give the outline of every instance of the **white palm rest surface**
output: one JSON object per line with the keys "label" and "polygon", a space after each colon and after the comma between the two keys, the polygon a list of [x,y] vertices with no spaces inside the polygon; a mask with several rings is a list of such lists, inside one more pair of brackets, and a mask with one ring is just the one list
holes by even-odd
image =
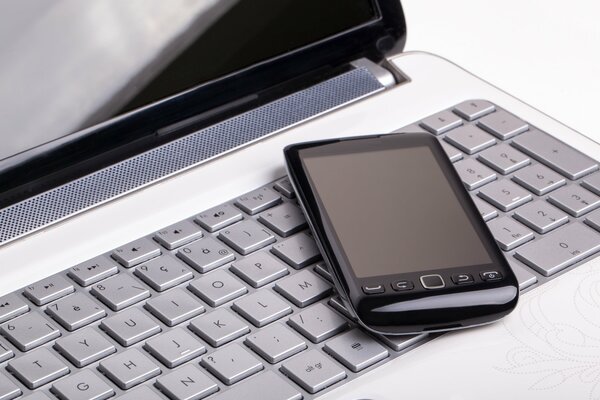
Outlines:
{"label": "white palm rest surface", "polygon": [[[390,60],[409,78],[409,82],[219,157],[116,200],[97,207],[36,233],[0,247],[0,296],[175,222],[218,204],[284,175],[283,146],[295,142],[333,137],[389,132],[467,99],[486,98],[596,159],[600,159],[600,145],[439,57],[422,53],[406,53]],[[323,400],[446,398],[450,399],[567,398],[584,399],[600,397],[600,260],[595,259],[524,295],[516,311],[501,322],[485,327],[444,335],[322,396]]]}

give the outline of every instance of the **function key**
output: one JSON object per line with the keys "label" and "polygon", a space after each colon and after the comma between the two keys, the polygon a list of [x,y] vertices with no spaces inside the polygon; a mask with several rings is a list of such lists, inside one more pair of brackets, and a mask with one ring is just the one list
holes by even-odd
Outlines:
{"label": "function key", "polygon": [[469,100],[464,102],[463,102],[454,107],[454,112],[463,118],[472,121],[488,114],[495,111],[494,105],[487,101],[483,100]]}
{"label": "function key", "polygon": [[402,280],[394,282],[391,285],[394,291],[404,291],[411,290],[415,287],[414,286],[413,282],[408,280]]}
{"label": "function key", "polygon": [[521,135],[515,138],[512,143],[517,148],[562,174],[572,180],[582,177],[598,169],[598,165],[596,161],[572,148],[564,143],[553,137],[536,129],[531,129],[527,134]]}
{"label": "function key", "polygon": [[368,295],[384,293],[385,291],[385,287],[381,284],[377,284],[379,285],[364,285],[362,288],[363,292]]}
{"label": "function key", "polygon": [[0,324],[8,320],[23,314],[29,311],[29,307],[22,298],[21,298],[16,294],[9,294],[0,298]]}
{"label": "function key", "polygon": [[501,139],[506,140],[528,130],[529,127],[527,123],[512,115],[502,110],[500,110],[484,117],[477,122],[479,126]]}
{"label": "function key", "polygon": [[148,238],[141,238],[116,249],[112,252],[112,257],[124,266],[129,268],[149,260],[160,255],[161,251],[157,244]]}
{"label": "function key", "polygon": [[23,293],[25,296],[38,306],[43,305],[74,292],[74,286],[65,279],[60,276],[53,276],[33,284],[26,287]]}
{"label": "function key", "polygon": [[211,232],[221,229],[234,223],[240,221],[243,217],[241,212],[236,208],[228,204],[224,204],[210,209],[198,215],[195,220],[199,224],[205,229]]}
{"label": "function key", "polygon": [[472,275],[470,274],[462,273],[464,274],[458,274],[452,275],[452,280],[455,284],[459,285],[466,284],[474,283],[474,279]]}
{"label": "function key", "polygon": [[501,273],[497,271],[487,271],[480,273],[480,275],[481,279],[485,281],[495,281],[500,280],[503,278]]}
{"label": "function key", "polygon": [[81,286],[88,286],[108,277],[118,273],[118,268],[115,262],[104,256],[99,256],[71,268],[67,274],[72,279]]}
{"label": "function key", "polygon": [[274,189],[285,196],[285,197],[290,198],[290,199],[295,197],[295,193],[292,185],[289,179],[290,178],[283,178],[274,184]]}
{"label": "function key", "polygon": [[171,250],[191,242],[202,237],[204,235],[197,225],[190,221],[183,221],[165,228],[159,231],[154,235],[154,239],[166,248]]}
{"label": "function key", "polygon": [[235,205],[247,213],[253,215],[265,210],[281,202],[281,197],[276,192],[269,188],[263,187],[240,197],[235,201]]}
{"label": "function key", "polygon": [[445,283],[442,277],[438,274],[431,274],[429,275],[425,275],[420,277],[420,279],[422,286],[426,289],[440,289],[445,287]]}
{"label": "function key", "polygon": [[462,119],[449,111],[443,111],[426,118],[421,121],[421,126],[426,129],[433,134],[438,135],[448,131],[462,125]]}

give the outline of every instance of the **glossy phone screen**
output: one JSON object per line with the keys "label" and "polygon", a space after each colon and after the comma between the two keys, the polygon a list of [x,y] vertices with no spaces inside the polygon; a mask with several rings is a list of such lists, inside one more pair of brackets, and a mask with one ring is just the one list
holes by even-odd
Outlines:
{"label": "glossy phone screen", "polygon": [[425,146],[379,150],[352,151],[346,154],[328,153],[328,145],[300,150],[300,155],[309,179],[349,262],[356,276],[360,278],[486,264],[492,261],[490,256],[430,148]]}

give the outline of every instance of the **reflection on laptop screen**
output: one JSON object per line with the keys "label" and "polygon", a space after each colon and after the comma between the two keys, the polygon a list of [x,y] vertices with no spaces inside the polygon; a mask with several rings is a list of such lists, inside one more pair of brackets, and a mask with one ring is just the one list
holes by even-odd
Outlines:
{"label": "reflection on laptop screen", "polygon": [[142,5],[128,2],[54,2],[42,4],[43,10],[12,2],[0,5],[0,56],[4,61],[0,67],[0,141],[0,160],[73,132],[227,74],[362,24],[377,17],[370,0],[276,0],[206,1],[153,2]]}

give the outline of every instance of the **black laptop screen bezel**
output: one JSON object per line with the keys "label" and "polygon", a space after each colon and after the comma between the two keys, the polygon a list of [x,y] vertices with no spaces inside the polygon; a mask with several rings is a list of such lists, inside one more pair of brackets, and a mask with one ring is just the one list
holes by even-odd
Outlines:
{"label": "black laptop screen bezel", "polygon": [[[377,62],[383,60],[387,55],[402,52],[406,38],[406,27],[400,2],[396,0],[371,0],[378,17],[362,25],[276,57],[263,61],[241,70],[198,86],[89,128],[0,161],[0,208],[3,208],[173,140],[190,133],[184,129],[162,134],[164,128],[201,114],[200,124],[209,125],[230,116],[233,109],[237,112],[262,104],[292,88],[300,88],[348,67],[349,62],[364,57]],[[229,109],[226,105],[237,101],[242,106]],[[194,129],[204,127],[195,123]]]}

